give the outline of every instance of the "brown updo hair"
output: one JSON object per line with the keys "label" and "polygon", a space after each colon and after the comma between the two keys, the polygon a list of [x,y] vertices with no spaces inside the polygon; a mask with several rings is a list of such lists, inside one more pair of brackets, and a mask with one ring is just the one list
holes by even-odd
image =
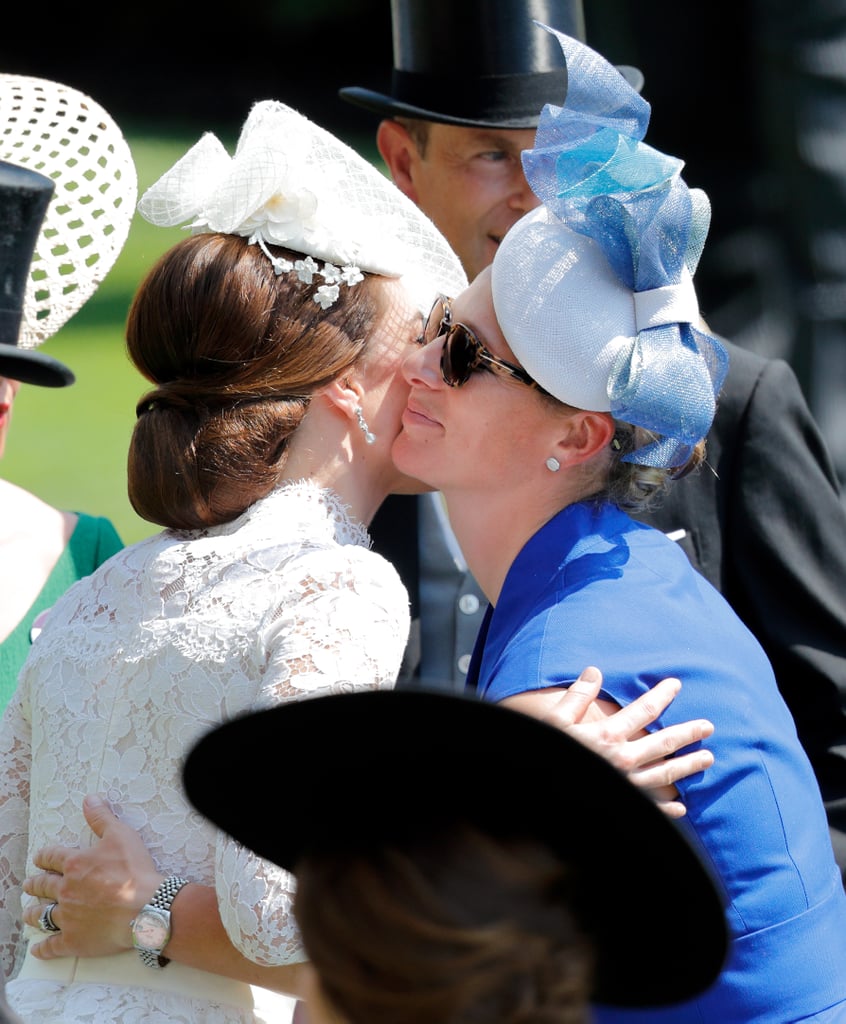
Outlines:
{"label": "brown updo hair", "polygon": [[307,854],[297,866],[295,910],[306,952],[316,970],[326,1002],[352,1024],[584,1024],[595,969],[593,949],[569,908],[576,883],[567,867],[544,846],[531,841],[495,840],[469,826],[416,843],[407,843],[362,854],[338,853]]}
{"label": "brown updo hair", "polygon": [[[308,285],[291,272],[277,276],[267,256],[243,237],[201,233],[179,243],[162,256],[141,285],[130,308],[127,326],[127,349],[133,364],[156,387],[141,399],[128,457],[128,494],[134,510],[146,520],[174,529],[194,529],[229,522],[274,488],[285,459],[288,440],[304,416],[313,393],[351,369],[360,356],[379,316],[381,279],[370,275],[353,288],[341,285],[339,299],[325,311],[312,299],[321,280]],[[272,254],[295,260],[302,256],[272,246]]]}

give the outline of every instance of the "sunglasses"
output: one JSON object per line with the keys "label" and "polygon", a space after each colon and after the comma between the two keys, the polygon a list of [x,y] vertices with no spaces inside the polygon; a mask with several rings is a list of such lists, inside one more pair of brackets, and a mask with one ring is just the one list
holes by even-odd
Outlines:
{"label": "sunglasses", "polygon": [[440,367],[443,380],[449,387],[459,387],[467,383],[474,371],[486,371],[508,379],[516,380],[530,387],[543,391],[524,369],[497,357],[486,348],[471,328],[459,322],[452,323],[450,300],[440,296],[436,301],[425,324],[421,340],[423,344],[428,344],[440,337],[444,338]]}

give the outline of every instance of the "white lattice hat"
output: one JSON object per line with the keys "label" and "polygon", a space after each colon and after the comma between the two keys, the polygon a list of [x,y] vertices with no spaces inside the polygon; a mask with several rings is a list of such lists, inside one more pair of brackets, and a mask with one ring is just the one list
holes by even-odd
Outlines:
{"label": "white lattice hat", "polygon": [[[243,127],[232,158],[214,134],[207,133],[141,197],[139,212],[153,224],[171,227],[183,224],[195,232],[216,232],[243,236],[264,249],[278,273],[295,271],[303,281],[319,283],[313,298],[325,308],[337,299],[340,285],[354,285],[364,271],[402,278],[414,302],[427,313],[437,292],[454,296],[466,287],[466,277],[457,257],[434,225],[389,179],[353,149],[282,102],[264,101],[254,104]],[[272,256],[266,246],[277,245],[303,254],[307,258],[293,262]]]}
{"label": "white lattice hat", "polygon": [[32,350],[57,332],[90,298],[115,262],[127,238],[137,195],[137,175],[129,148],[117,124],[99,103],[74,88],[44,79],[0,73],[0,161],[37,172],[52,181],[54,188],[32,255],[17,346],[21,351]]}

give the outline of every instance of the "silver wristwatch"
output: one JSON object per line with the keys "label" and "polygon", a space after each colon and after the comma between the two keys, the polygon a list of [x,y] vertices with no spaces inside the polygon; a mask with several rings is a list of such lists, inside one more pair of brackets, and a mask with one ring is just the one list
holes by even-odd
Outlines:
{"label": "silver wristwatch", "polygon": [[171,936],[171,918],[170,907],[175,896],[190,880],[172,875],[162,882],[150,900],[141,910],[130,924],[133,942],[143,965],[159,970],[171,961],[161,954]]}

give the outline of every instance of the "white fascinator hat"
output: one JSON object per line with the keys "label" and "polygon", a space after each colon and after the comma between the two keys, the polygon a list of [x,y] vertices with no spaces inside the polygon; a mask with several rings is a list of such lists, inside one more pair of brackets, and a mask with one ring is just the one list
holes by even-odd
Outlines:
{"label": "white fascinator hat", "polygon": [[[318,284],[313,299],[325,308],[337,299],[340,287],[355,285],[364,271],[403,279],[413,301],[426,313],[437,293],[455,295],[468,284],[461,264],[433,223],[382,173],[350,147],[284,103],[263,100],[252,106],[232,157],[214,134],[207,133],[143,195],[137,209],[152,224],[170,227],[184,225],[192,231],[241,235],[264,250],[278,274],[294,271],[304,282]],[[267,245],[279,246],[303,255],[304,259],[290,261],[271,254]]]}
{"label": "white fascinator hat", "polygon": [[[3,167],[2,196],[5,214],[18,210],[14,225],[4,217],[7,244],[14,228],[15,237],[2,255],[6,322],[18,329],[3,336],[0,346],[0,372],[25,382],[57,387],[74,382],[72,372],[60,362],[35,350],[58,331],[91,297],[116,261],[126,241],[135,208],[138,179],[130,150],[116,122],[98,102],[76,89],[50,80],[0,73],[0,162]],[[18,281],[13,299],[5,281]]]}
{"label": "white fascinator hat", "polygon": [[650,106],[609,63],[583,43],[550,29],[560,42],[567,65],[568,91],[563,107],[546,106],[542,112],[534,148],[523,153],[523,166],[530,185],[543,204],[522,218],[504,237],[492,265],[494,311],[507,342],[525,369],[544,389],[566,404],[585,409],[611,412],[617,419],[650,430],[656,440],[622,457],[625,461],[666,468],[680,467],[710,428],[728,365],[728,354],[702,323],[692,276],[700,256],[710,220],[710,207],[704,192],[689,189],[681,177],[682,162],[642,143],[650,119]]}

